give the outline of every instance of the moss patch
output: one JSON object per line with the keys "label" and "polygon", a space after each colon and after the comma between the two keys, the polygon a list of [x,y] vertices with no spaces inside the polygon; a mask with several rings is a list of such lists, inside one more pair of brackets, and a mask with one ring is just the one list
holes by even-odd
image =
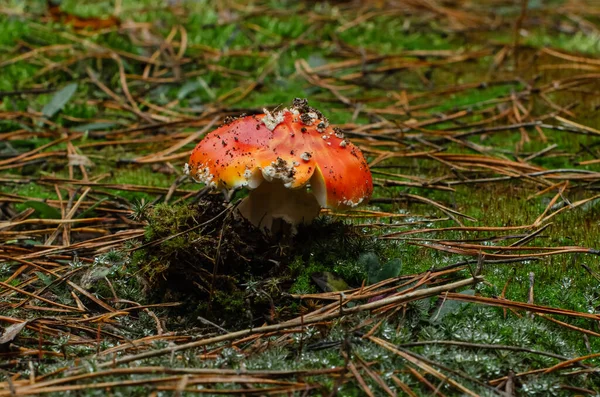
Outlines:
{"label": "moss patch", "polygon": [[[278,312],[295,313],[287,311],[284,303],[286,293],[309,293],[319,291],[311,278],[315,273],[325,271],[332,272],[351,285],[360,285],[365,278],[367,270],[359,260],[360,254],[366,250],[381,253],[383,246],[344,222],[321,218],[311,225],[300,228],[299,233],[294,237],[265,236],[224,204],[219,195],[208,195],[196,204],[171,205],[159,204],[149,210],[147,216],[148,223],[143,244],[132,257],[132,271],[148,281],[148,296],[151,301],[163,302],[167,300],[183,302],[175,311],[185,318],[186,323],[194,323],[198,316],[231,326],[248,326],[266,321],[280,320]],[[279,307],[276,311],[274,301]]]}

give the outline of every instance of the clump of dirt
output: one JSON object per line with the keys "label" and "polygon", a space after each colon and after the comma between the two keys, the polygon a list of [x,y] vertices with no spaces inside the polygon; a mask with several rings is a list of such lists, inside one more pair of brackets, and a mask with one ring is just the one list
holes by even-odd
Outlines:
{"label": "clump of dirt", "polygon": [[266,296],[250,296],[246,292],[247,284],[255,279],[276,278],[281,276],[280,260],[286,249],[255,229],[246,221],[234,215],[233,208],[224,203],[218,195],[208,195],[195,205],[172,205],[160,204],[150,209],[147,215],[148,224],[145,235],[145,247],[134,254],[133,265],[139,268],[139,274],[148,281],[151,300],[182,302],[181,312],[187,315],[192,314],[213,320],[221,320],[225,317],[232,317],[241,322],[252,321],[247,311],[248,303],[260,311],[268,309],[270,299]]}
{"label": "clump of dirt", "polygon": [[362,234],[344,223],[321,218],[310,225],[301,227],[296,236],[267,236],[241,217],[236,216],[232,206],[223,202],[220,195],[207,195],[196,204],[169,205],[161,204],[151,207],[146,216],[148,223],[142,248],[137,250],[132,261],[136,273],[147,281],[149,300],[156,302],[177,301],[183,304],[172,310],[173,317],[181,317],[189,325],[201,318],[232,327],[244,327],[284,320],[283,316],[296,314],[291,308],[296,302],[287,296],[289,292],[317,292],[316,287],[305,285],[313,272],[326,270],[340,273],[350,285],[360,285],[365,273],[356,266],[357,257],[366,250],[373,250],[376,244],[373,239]]}

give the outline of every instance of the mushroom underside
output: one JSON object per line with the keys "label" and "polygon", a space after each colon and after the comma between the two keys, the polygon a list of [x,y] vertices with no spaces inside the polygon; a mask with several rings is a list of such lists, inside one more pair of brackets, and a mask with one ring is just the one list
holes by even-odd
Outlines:
{"label": "mushroom underside", "polygon": [[269,181],[263,179],[257,187],[249,191],[248,196],[242,200],[238,207],[240,214],[258,228],[273,233],[277,233],[284,230],[290,230],[294,233],[298,224],[310,224],[318,215],[321,208],[326,206],[326,195],[322,177],[318,171],[310,178],[310,190],[306,185],[300,188],[288,188],[281,179],[273,179]]}

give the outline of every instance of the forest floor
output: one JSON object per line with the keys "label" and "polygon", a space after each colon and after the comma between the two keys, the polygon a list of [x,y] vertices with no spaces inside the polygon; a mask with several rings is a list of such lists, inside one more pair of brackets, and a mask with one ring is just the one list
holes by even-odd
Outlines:
{"label": "forest floor", "polygon": [[[0,396],[23,395],[337,395],[595,395],[600,392],[600,25],[600,8],[595,1],[418,0],[400,1],[254,1],[203,1],[99,0],[85,3],[6,0],[0,4],[0,332]],[[324,210],[318,220],[291,239],[267,237],[235,221],[232,202],[189,179],[182,170],[192,150],[205,134],[232,117],[290,105],[294,98],[306,98],[365,153],[376,187],[370,203],[347,212]]]}

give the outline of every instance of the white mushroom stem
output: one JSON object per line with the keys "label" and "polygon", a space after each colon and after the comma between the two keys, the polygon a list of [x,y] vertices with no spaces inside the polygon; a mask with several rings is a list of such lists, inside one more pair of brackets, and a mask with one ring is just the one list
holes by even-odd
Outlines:
{"label": "white mushroom stem", "polygon": [[278,232],[282,226],[282,221],[291,225],[292,232],[295,232],[296,226],[300,224],[309,224],[319,213],[321,208],[314,194],[308,191],[304,188],[298,189],[290,189],[285,187],[281,180],[273,178],[272,182],[264,181],[256,188],[250,191],[248,196],[239,204],[238,209],[241,215],[257,227],[272,232]]}

